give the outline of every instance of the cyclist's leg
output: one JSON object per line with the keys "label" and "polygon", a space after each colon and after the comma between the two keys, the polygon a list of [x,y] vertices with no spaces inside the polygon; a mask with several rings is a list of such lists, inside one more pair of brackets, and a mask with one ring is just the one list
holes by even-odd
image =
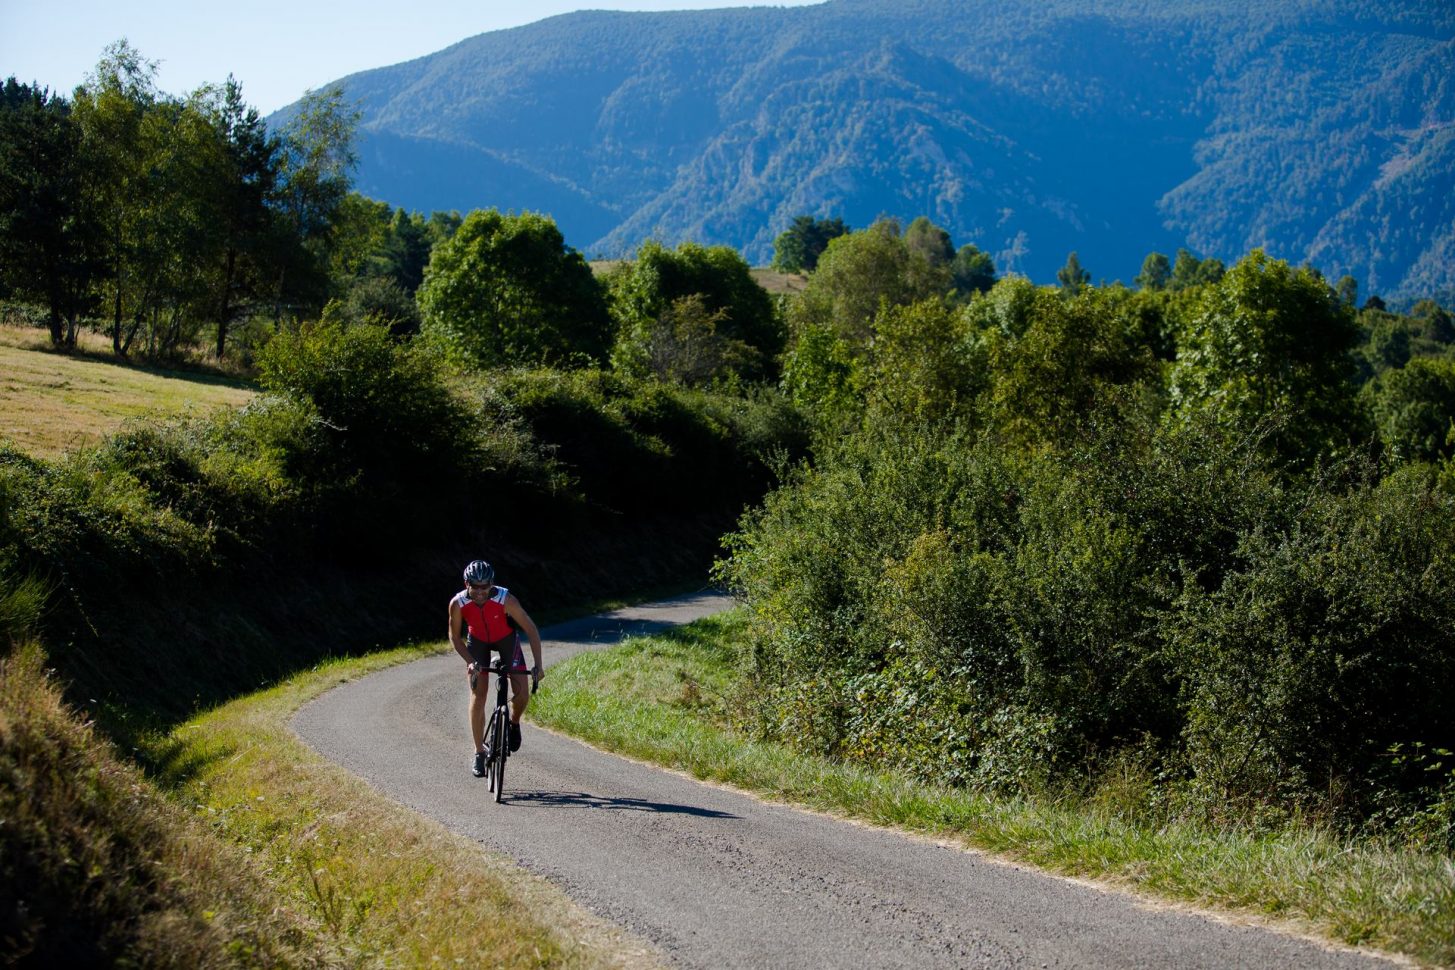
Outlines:
{"label": "cyclist's leg", "polygon": [[476,663],[476,672],[471,683],[471,694],[469,710],[469,721],[476,752],[483,752],[484,746],[485,708],[490,688],[490,677],[487,670],[482,669],[489,666],[490,652],[472,640],[467,643],[467,651]]}
{"label": "cyclist's leg", "polygon": [[528,705],[530,697],[530,683],[529,668],[518,635],[512,638],[511,651],[511,690],[512,722],[518,725]]}

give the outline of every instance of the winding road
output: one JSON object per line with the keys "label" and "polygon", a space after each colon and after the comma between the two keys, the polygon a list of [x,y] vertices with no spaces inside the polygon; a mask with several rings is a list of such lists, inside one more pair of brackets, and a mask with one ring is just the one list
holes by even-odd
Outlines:
{"label": "winding road", "polygon": [[[527,724],[521,757],[511,759],[505,804],[488,802],[486,781],[471,776],[464,679],[459,660],[451,654],[392,668],[337,688],[301,709],[292,725],[302,740],[400,802],[552,881],[580,904],[654,944],[676,966],[718,970],[767,967],[978,968],[1389,968],[1390,961],[1259,928],[1157,905],[930,841],[763,801],[602,752]],[[548,665],[630,635],[663,629],[727,607],[726,597],[701,593],[543,629]]]}

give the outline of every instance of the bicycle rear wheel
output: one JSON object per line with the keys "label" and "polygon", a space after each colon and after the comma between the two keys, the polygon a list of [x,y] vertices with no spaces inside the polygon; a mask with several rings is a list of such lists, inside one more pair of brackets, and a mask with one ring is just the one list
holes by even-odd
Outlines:
{"label": "bicycle rear wheel", "polygon": [[492,751],[494,755],[490,769],[491,783],[491,790],[497,803],[502,802],[505,767],[509,752],[508,715],[504,709],[498,709],[492,723]]}

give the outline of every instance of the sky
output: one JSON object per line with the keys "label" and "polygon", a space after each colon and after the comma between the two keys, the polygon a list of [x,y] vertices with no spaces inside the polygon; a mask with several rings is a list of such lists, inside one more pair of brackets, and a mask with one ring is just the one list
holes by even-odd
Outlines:
{"label": "sky", "polygon": [[363,70],[390,65],[432,53],[478,33],[517,26],[580,9],[650,11],[755,6],[798,6],[822,0],[501,0],[353,0],[256,0],[224,3],[206,0],[0,0],[0,81],[12,75],[24,83],[36,82],[67,97],[94,67],[106,45],[124,37],[148,60],[160,62],[156,84],[162,92],[181,96],[208,82],[222,83],[230,73],[241,83],[244,99],[265,115],[340,77]]}

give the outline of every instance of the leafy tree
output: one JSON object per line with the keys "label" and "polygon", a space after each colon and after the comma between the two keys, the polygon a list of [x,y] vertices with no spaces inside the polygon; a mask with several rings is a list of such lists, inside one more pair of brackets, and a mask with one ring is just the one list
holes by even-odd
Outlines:
{"label": "leafy tree", "polygon": [[970,243],[959,249],[951,265],[951,278],[957,293],[967,299],[971,294],[988,292],[996,283],[996,270],[991,256]]}
{"label": "leafy tree", "polygon": [[1073,251],[1069,254],[1066,262],[1061,269],[1057,271],[1057,280],[1064,293],[1074,296],[1078,294],[1090,283],[1091,274],[1081,266],[1077,253]]}
{"label": "leafy tree", "polygon": [[1424,337],[1439,344],[1455,342],[1455,318],[1450,311],[1442,307],[1435,300],[1425,299],[1415,303],[1410,312],[1411,316],[1423,324]]}
{"label": "leafy tree", "polygon": [[1349,275],[1344,275],[1336,283],[1334,289],[1336,294],[1341,301],[1348,306],[1353,307],[1357,306],[1358,290],[1358,284],[1356,279]]}
{"label": "leafy tree", "polygon": [[829,328],[854,346],[866,343],[872,332],[872,322],[883,302],[892,305],[905,304],[932,293],[919,292],[909,273],[911,258],[895,223],[882,219],[867,229],[840,236],[830,241],[807,285],[790,310],[790,320],[800,327],[811,325]]}
{"label": "leafy tree", "polygon": [[567,246],[554,221],[540,214],[504,215],[493,209],[472,211],[451,239],[436,247],[418,294],[423,333],[439,342],[460,363],[490,367],[512,364],[568,365],[604,359],[610,344],[611,326],[602,289],[581,254]]}
{"label": "leafy tree", "polygon": [[762,368],[762,355],[754,348],[742,341],[725,336],[727,311],[709,309],[701,292],[674,300],[658,317],[647,321],[638,338],[637,367],[661,380],[688,386],[702,386],[724,375],[748,373]]}
{"label": "leafy tree", "polygon": [[1000,281],[987,297],[976,301],[966,310],[974,339],[985,359],[988,373],[983,409],[986,422],[1008,439],[1031,447],[1066,444],[1075,439],[1084,422],[1095,413],[1109,414],[1111,406],[1144,400],[1147,390],[1160,383],[1160,373],[1152,351],[1122,305],[1121,291],[1089,289],[1071,299],[1050,288],[1037,287],[1023,278],[1010,278]]}
{"label": "leafy tree", "polygon": [[1187,250],[1180,248],[1176,255],[1168,288],[1174,290],[1182,290],[1218,282],[1222,277],[1225,270],[1221,261],[1211,258],[1200,260]]}
{"label": "leafy tree", "polygon": [[88,200],[104,225],[109,269],[108,289],[113,349],[124,355],[123,323],[124,317],[145,318],[148,286],[161,279],[145,267],[150,257],[148,243],[157,241],[157,220],[165,217],[156,197],[164,167],[151,165],[153,151],[160,151],[158,125],[145,123],[159,96],[155,86],[157,64],[146,60],[123,39],[107,47],[96,67],[75,94],[74,113],[81,128],[94,190]]}
{"label": "leafy tree", "polygon": [[940,266],[950,263],[956,256],[949,232],[933,223],[925,216],[919,216],[910,223],[903,236],[906,247],[910,253],[919,255],[931,266]]}
{"label": "leafy tree", "polygon": [[220,358],[225,355],[229,328],[239,309],[267,292],[268,247],[272,238],[272,215],[270,204],[276,190],[281,168],[281,142],[269,133],[257,110],[243,102],[241,85],[230,76],[221,88],[204,88],[199,94],[201,105],[211,121],[222,149],[218,156],[219,168],[213,175],[220,250],[216,281],[216,354]]}
{"label": "leafy tree", "polygon": [[1455,451],[1455,359],[1421,357],[1410,360],[1403,368],[1388,371],[1379,377],[1373,396],[1374,418],[1381,440],[1399,459],[1407,461],[1435,461],[1447,458]]}
{"label": "leafy tree", "polygon": [[1351,309],[1338,300],[1320,277],[1306,269],[1296,269],[1255,249],[1214,285],[1207,287],[1179,345],[1179,354],[1170,376],[1172,401],[1178,414],[1208,408],[1225,427],[1249,430],[1274,418],[1287,421],[1273,433],[1270,443],[1283,458],[1302,461],[1345,446],[1360,433],[1354,407],[1354,366],[1350,352],[1360,337]]}
{"label": "leafy tree", "polygon": [[819,219],[806,215],[796,216],[791,226],[775,239],[775,253],[772,263],[773,268],[781,272],[811,272],[816,268],[819,258],[831,240],[848,233],[849,229],[840,218]]}
{"label": "leafy tree", "polygon": [[1134,279],[1134,283],[1143,290],[1159,291],[1166,289],[1172,276],[1172,267],[1166,255],[1158,252],[1152,252],[1145,258],[1139,275]]}
{"label": "leafy tree", "polygon": [[93,286],[105,268],[102,229],[87,195],[87,166],[82,151],[82,134],[65,100],[45,90],[19,84],[11,76],[0,93],[0,284],[19,296],[43,302],[47,306],[50,337],[53,345],[74,347],[80,317],[94,306]]}
{"label": "leafy tree", "polygon": [[[768,376],[768,368],[782,349],[783,338],[770,296],[751,277],[750,268],[737,251],[723,246],[708,247],[686,242],[672,251],[651,240],[642,246],[635,259],[610,275],[608,283],[612,313],[618,324],[618,341],[612,358],[625,372],[642,372],[651,353],[647,347],[659,344],[686,321],[693,321],[686,331],[699,334],[709,320],[714,340],[743,351],[719,355],[719,362],[731,372],[752,380]],[[671,311],[677,323],[665,328],[657,324]],[[700,312],[683,302],[694,295],[700,297]]]}
{"label": "leafy tree", "polygon": [[357,158],[353,144],[359,112],[346,101],[341,86],[307,93],[282,133],[282,163],[275,207],[277,232],[272,253],[273,293],[276,317],[287,307],[296,317],[321,308],[328,298],[330,262],[337,242],[336,226],[346,203]]}

